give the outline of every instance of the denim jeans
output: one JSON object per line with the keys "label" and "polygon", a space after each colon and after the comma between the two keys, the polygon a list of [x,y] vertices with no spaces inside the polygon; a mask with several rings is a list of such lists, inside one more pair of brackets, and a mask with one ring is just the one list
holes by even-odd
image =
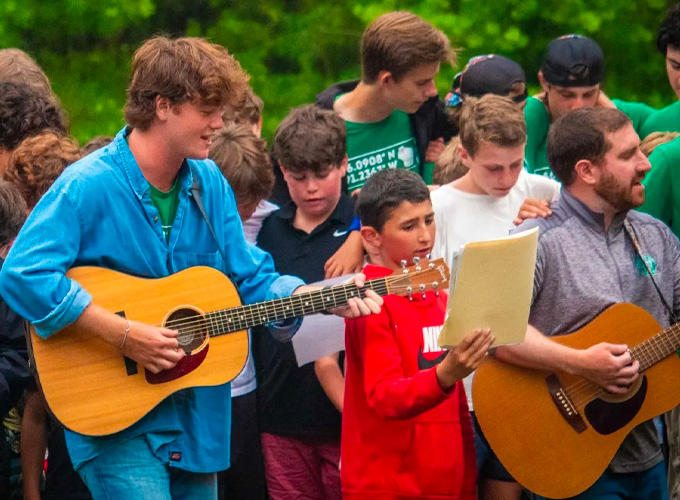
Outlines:
{"label": "denim jeans", "polygon": [[123,442],[111,449],[84,463],[78,471],[89,489],[94,500],[217,500],[216,473],[193,473],[171,467],[154,455],[144,435]]}

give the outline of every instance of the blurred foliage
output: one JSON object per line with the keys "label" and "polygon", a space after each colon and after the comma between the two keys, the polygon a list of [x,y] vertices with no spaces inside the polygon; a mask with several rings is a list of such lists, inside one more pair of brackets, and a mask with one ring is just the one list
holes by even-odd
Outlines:
{"label": "blurred foliage", "polygon": [[[335,81],[360,77],[359,44],[363,28],[378,15],[393,10],[411,10],[443,30],[460,50],[459,67],[473,55],[494,52],[513,58],[525,68],[531,89],[538,90],[536,76],[547,42],[560,35],[573,32],[591,36],[601,44],[606,56],[607,75],[605,89],[611,97],[647,102],[658,107],[668,104],[676,98],[666,80],[664,58],[655,48],[656,30],[671,2],[663,0],[409,0],[327,0],[203,0],[109,0],[103,3],[86,0],[0,0],[0,47],[19,47],[33,56],[46,71],[71,118],[73,136],[84,142],[98,134],[115,134],[123,123],[122,113],[131,55],[144,39],[155,34],[204,36],[228,48],[250,74],[252,86],[265,102],[264,137],[271,137],[277,124],[291,107],[314,100],[316,94]],[[443,67],[436,84],[443,95],[447,90],[457,69]]]}

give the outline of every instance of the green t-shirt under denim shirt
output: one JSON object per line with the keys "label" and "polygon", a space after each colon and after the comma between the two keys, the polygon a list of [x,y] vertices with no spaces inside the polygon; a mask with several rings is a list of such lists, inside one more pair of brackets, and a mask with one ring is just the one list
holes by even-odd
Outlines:
{"label": "green t-shirt under denim shirt", "polygon": [[152,202],[159,212],[163,233],[168,242],[171,227],[174,221],[179,201],[179,184],[176,180],[172,187],[169,191],[165,192],[157,189],[153,185],[149,184],[150,190],[150,194]]}
{"label": "green t-shirt under denim shirt", "polygon": [[[528,172],[546,176],[555,179],[555,177],[548,164],[547,153],[546,149],[548,132],[550,125],[550,118],[544,103],[540,100],[530,96],[526,101],[524,111],[527,130],[527,143],[525,149],[525,158]],[[616,107],[623,112],[630,118],[637,133],[643,138],[642,132],[647,122],[654,114],[658,113],[654,108],[643,103],[628,102],[615,99],[613,101]]]}
{"label": "green t-shirt under denim shirt", "polygon": [[668,225],[676,236],[680,236],[680,168],[680,137],[656,147],[649,158],[653,168],[647,173],[643,183],[645,187],[645,203],[638,209],[659,219]]}
{"label": "green t-shirt under denim shirt", "polygon": [[640,138],[643,139],[653,132],[680,132],[680,101],[676,101],[676,102],[666,107],[651,114],[644,123],[641,129]]}
{"label": "green t-shirt under denim shirt", "polygon": [[386,118],[378,122],[366,123],[361,123],[346,121],[347,133],[346,145],[348,158],[347,179],[349,192],[362,187],[367,180],[375,173],[386,168],[406,168],[422,175],[421,162],[408,113],[396,110]]}

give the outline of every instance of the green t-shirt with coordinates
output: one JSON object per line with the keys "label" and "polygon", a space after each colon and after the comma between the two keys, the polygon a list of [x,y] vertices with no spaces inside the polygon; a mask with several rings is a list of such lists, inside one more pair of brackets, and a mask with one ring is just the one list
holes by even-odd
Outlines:
{"label": "green t-shirt with coordinates", "polygon": [[149,183],[151,200],[159,212],[163,233],[168,242],[171,227],[174,221],[179,201],[179,182],[175,181],[174,185],[169,191],[165,192],[157,189]]}
{"label": "green t-shirt with coordinates", "polygon": [[368,179],[377,172],[386,168],[407,168],[421,175],[421,162],[409,115],[396,109],[390,116],[378,122],[368,123],[346,122],[347,130],[347,138],[346,142],[348,159],[347,178],[349,192],[361,188]]}

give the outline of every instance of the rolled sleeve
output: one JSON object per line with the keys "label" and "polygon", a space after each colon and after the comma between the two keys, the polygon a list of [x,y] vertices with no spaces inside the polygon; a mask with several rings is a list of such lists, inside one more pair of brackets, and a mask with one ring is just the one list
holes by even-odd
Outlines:
{"label": "rolled sleeve", "polygon": [[[290,296],[296,289],[305,284],[301,279],[291,276],[281,276],[273,282],[266,295],[266,300],[270,300]],[[267,324],[267,326],[271,335],[277,340],[281,342],[286,342],[290,340],[298,330],[302,323],[303,317],[298,317],[286,319],[280,322]]]}

